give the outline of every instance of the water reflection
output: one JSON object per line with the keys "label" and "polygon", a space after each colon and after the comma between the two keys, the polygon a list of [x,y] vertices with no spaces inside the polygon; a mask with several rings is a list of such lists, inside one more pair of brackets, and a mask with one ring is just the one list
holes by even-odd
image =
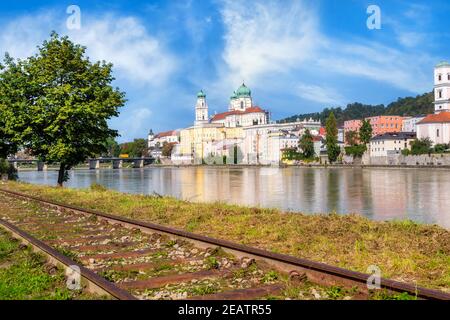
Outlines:
{"label": "water reflection", "polygon": [[[438,224],[450,229],[450,171],[426,169],[338,169],[290,168],[282,169],[274,168],[238,168],[188,167],[184,168],[156,168],[91,171],[87,170],[71,171],[68,187],[83,188],[89,187],[94,182],[122,192],[145,194],[157,193],[163,195],[170,195],[191,201],[208,202],[219,201],[246,205],[277,208],[308,213],[321,213],[335,211],[342,214],[357,213],[376,220],[409,219],[420,222]],[[54,185],[58,173],[53,171],[43,172],[29,171],[18,174],[21,180],[33,183]]]}

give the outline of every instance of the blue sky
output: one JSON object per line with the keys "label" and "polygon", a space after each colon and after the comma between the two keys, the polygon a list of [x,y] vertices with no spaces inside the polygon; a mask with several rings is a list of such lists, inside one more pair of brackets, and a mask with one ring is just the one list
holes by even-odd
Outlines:
{"label": "blue sky", "polygon": [[[274,120],[295,114],[319,111],[326,107],[342,105],[356,101],[371,104],[388,103],[400,97],[415,95],[431,91],[433,84],[433,65],[442,60],[450,60],[450,3],[445,0],[428,1],[372,0],[273,1],[205,0],[177,1],[37,1],[2,2],[0,13],[0,53],[7,51],[15,57],[25,57],[34,53],[36,47],[54,30],[88,47],[88,54],[92,60],[106,60],[115,64],[116,85],[126,92],[128,101],[119,118],[111,120],[111,126],[120,132],[122,141],[145,136],[150,128],[157,132],[190,126],[193,122],[196,94],[201,88],[206,92],[211,113],[226,111],[229,97],[243,80],[252,90],[255,103],[270,112]],[[381,8],[381,30],[369,30],[366,25],[367,7],[373,3]],[[74,4],[81,8],[81,30],[67,30],[67,7]]]}

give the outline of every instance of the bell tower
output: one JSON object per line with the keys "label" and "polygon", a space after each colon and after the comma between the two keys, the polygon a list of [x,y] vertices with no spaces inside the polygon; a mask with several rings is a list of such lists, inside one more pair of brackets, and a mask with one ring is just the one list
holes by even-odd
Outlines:
{"label": "bell tower", "polygon": [[434,74],[435,78],[434,83],[435,83],[434,87],[435,103],[434,101],[435,109],[435,113],[446,112],[450,112],[450,63],[446,62],[442,62],[435,66]]}
{"label": "bell tower", "polygon": [[195,125],[198,126],[203,124],[207,124],[209,122],[208,115],[208,107],[206,101],[206,96],[202,89],[197,95],[197,102],[195,108],[195,115],[196,113],[195,121]]}

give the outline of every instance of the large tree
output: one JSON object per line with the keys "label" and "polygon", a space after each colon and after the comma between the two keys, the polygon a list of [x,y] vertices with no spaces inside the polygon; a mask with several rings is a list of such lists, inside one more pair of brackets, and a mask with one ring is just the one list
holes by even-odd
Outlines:
{"label": "large tree", "polygon": [[[8,106],[16,111],[15,117],[9,117],[7,121],[15,124],[16,131],[21,133],[15,137],[31,150],[34,156],[47,163],[60,163],[58,185],[62,186],[67,179],[67,171],[76,165],[83,162],[89,157],[93,157],[106,151],[105,143],[107,139],[118,135],[117,131],[109,128],[108,120],[119,115],[118,109],[125,104],[125,94],[118,89],[110,86],[114,79],[112,75],[112,65],[103,61],[92,63],[85,55],[86,48],[70,41],[68,37],[61,37],[52,32],[50,39],[39,46],[37,54],[25,60],[20,62],[20,69],[17,73],[16,82],[9,95],[20,88],[24,91],[19,93],[21,100]],[[10,63],[10,67],[14,67],[15,63]]]}
{"label": "large tree", "polygon": [[148,155],[148,151],[147,140],[142,138],[138,138],[140,139],[134,139],[134,141],[132,142],[127,142],[120,145],[120,153],[123,154],[128,154],[130,158],[131,157],[141,157],[146,156]]}
{"label": "large tree", "polygon": [[328,158],[331,163],[336,161],[340,153],[340,148],[338,144],[338,130],[337,126],[336,119],[333,112],[331,112],[326,121],[326,137],[325,141],[327,149]]}
{"label": "large tree", "polygon": [[[26,87],[26,84],[20,81],[21,69],[21,62],[17,63],[6,53],[3,64],[0,64],[0,159],[6,159],[8,156],[17,152],[21,141],[18,138],[21,128],[19,124],[25,120],[19,116],[18,107],[23,105],[25,100],[23,93]],[[13,119],[16,121],[8,121]]]}
{"label": "large tree", "polygon": [[369,120],[363,120],[362,124],[359,130],[359,134],[360,142],[365,145],[367,145],[372,137],[373,128],[372,127]]}
{"label": "large tree", "polygon": [[299,143],[299,147],[302,151],[302,154],[305,159],[309,159],[313,158],[315,154],[314,147],[313,137],[308,129],[306,129],[305,132],[300,139]]}

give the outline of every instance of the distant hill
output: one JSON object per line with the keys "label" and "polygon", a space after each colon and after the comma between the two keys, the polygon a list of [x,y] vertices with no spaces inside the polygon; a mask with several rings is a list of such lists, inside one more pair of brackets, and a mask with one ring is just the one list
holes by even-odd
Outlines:
{"label": "distant hill", "polygon": [[298,119],[302,120],[306,118],[320,119],[323,124],[331,112],[334,112],[339,125],[343,125],[344,121],[349,120],[381,115],[389,115],[412,116],[433,113],[434,109],[433,103],[434,99],[433,92],[413,97],[400,98],[395,102],[390,103],[388,106],[382,105],[368,105],[357,103],[348,104],[344,110],[340,107],[334,108],[326,108],[321,112],[295,115],[278,121],[279,123],[296,121]]}

